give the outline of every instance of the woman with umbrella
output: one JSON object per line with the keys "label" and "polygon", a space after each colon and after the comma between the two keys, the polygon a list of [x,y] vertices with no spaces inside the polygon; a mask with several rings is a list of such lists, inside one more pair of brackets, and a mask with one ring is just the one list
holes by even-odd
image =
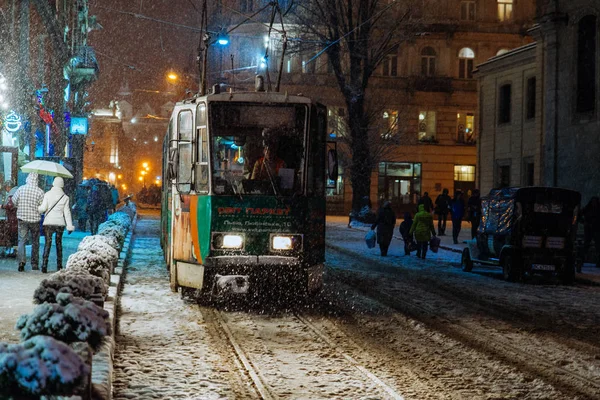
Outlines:
{"label": "woman with umbrella", "polygon": [[73,225],[72,220],[69,203],[69,197],[63,192],[64,182],[61,177],[56,177],[53,182],[53,187],[49,191],[45,193],[42,203],[38,210],[41,214],[46,213],[43,224],[45,236],[45,243],[42,264],[42,273],[46,273],[53,234],[56,234],[55,243],[56,241],[57,266],[57,270],[62,269],[62,237],[66,225],[69,234],[75,229]]}

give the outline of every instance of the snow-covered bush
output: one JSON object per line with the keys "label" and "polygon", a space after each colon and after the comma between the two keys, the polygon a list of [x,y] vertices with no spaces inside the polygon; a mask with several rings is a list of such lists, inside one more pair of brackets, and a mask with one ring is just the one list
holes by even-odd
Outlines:
{"label": "snow-covered bush", "polygon": [[111,236],[97,235],[93,235],[91,236],[87,236],[82,239],[80,243],[80,248],[82,245],[84,246],[91,242],[101,241],[107,244],[118,252],[119,250],[119,244],[117,240],[113,237]]}
{"label": "snow-covered bush", "polygon": [[89,274],[88,270],[70,268],[62,270],[57,273],[53,274],[48,278],[42,281],[34,293],[34,303],[39,304],[46,302],[55,304],[57,293],[70,293],[75,296],[89,300],[92,296],[97,295],[106,296],[107,291],[107,287],[102,278]]}
{"label": "snow-covered bush", "polygon": [[111,328],[108,312],[91,302],[67,293],[59,293],[56,297],[57,303],[44,303],[36,306],[30,314],[21,316],[17,321],[16,328],[21,330],[21,337],[23,341],[39,335],[50,336],[65,343],[82,342],[87,342],[95,351],[99,349],[105,337],[111,333]]}
{"label": "snow-covered bush", "polygon": [[121,246],[126,234],[126,230],[124,227],[113,221],[107,221],[99,225],[98,232],[99,235],[110,236],[114,237]]}
{"label": "snow-covered bush", "polygon": [[91,252],[86,250],[80,250],[70,255],[65,266],[67,270],[74,267],[79,267],[85,269],[92,275],[102,278],[106,284],[110,284],[110,274],[112,266],[112,263],[100,255]]}
{"label": "snow-covered bush", "polygon": [[124,227],[127,230],[129,230],[131,226],[131,219],[127,213],[121,212],[119,211],[112,214],[108,217],[108,221],[113,221]]}
{"label": "snow-covered bush", "polygon": [[25,396],[58,395],[68,396],[73,394],[74,390],[82,384],[89,373],[89,368],[76,353],[69,346],[48,336],[37,336],[19,344],[8,344],[0,343],[0,396],[19,397]]}
{"label": "snow-covered bush", "polygon": [[118,211],[121,212],[123,212],[129,215],[129,216],[132,221],[134,217],[137,212],[137,207],[135,203],[131,202],[129,202],[129,204],[120,208]]}
{"label": "snow-covered bush", "polygon": [[115,265],[119,258],[119,254],[117,250],[109,245],[104,239],[99,239],[106,237],[102,235],[94,235],[96,236],[91,236],[93,239],[81,242],[78,247],[78,251],[86,250],[104,257],[114,265]]}

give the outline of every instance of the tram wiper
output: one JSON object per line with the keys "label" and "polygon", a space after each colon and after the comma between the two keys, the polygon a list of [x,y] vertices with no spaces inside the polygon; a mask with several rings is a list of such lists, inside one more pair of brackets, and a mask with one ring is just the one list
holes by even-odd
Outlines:
{"label": "tram wiper", "polygon": [[267,174],[273,190],[275,196],[279,197],[280,195],[277,189],[277,185],[275,180],[272,174],[271,169],[268,162],[265,162],[264,164],[266,168]]}

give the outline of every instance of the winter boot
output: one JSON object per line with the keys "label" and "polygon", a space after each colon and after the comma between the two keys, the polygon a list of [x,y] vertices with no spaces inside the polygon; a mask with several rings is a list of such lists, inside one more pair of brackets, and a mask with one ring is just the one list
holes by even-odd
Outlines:
{"label": "winter boot", "polygon": [[24,270],[25,265],[24,263],[20,263],[18,267],[18,272],[24,272],[25,268]]}

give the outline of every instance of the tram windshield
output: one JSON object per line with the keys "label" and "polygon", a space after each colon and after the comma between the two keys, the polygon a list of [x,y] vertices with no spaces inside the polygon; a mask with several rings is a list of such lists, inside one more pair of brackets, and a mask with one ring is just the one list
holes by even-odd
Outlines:
{"label": "tram windshield", "polygon": [[305,134],[307,130],[308,107],[302,104],[278,104],[210,103],[210,133],[212,160],[213,194],[218,195],[291,195],[300,191],[303,186],[303,173],[306,154]]}

